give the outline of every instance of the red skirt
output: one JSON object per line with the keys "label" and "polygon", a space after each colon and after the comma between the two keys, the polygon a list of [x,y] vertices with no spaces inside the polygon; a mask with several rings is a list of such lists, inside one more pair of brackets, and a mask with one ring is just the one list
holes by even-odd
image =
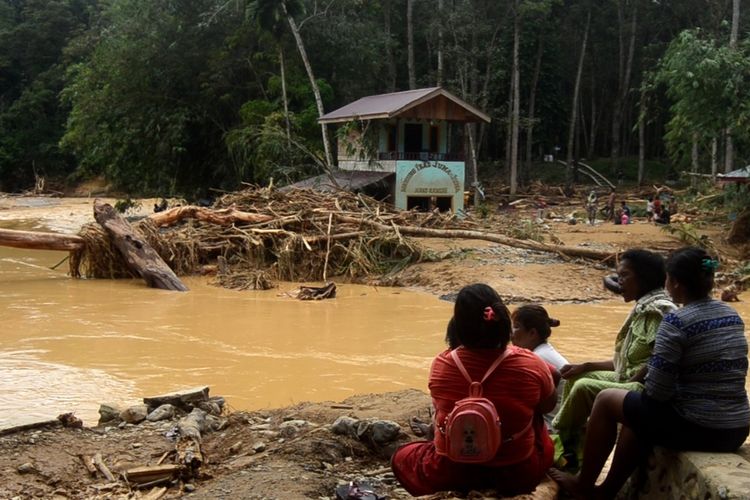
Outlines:
{"label": "red skirt", "polygon": [[398,448],[391,459],[391,466],[394,474],[404,488],[413,496],[420,496],[442,491],[464,491],[488,489],[494,489],[504,496],[518,495],[532,492],[545,476],[548,469],[552,466],[554,447],[542,418],[535,417],[534,428],[535,435],[534,452],[526,459],[519,463],[500,466],[487,466],[479,464],[466,464],[453,462],[446,457],[437,454],[433,441],[414,441]]}

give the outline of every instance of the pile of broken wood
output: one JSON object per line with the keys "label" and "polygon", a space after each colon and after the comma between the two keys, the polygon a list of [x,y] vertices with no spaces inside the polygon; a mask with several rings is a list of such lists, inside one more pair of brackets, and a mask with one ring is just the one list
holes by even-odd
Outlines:
{"label": "pile of broken wood", "polygon": [[[414,238],[452,238],[479,239],[522,248],[602,261],[614,260],[614,254],[581,247],[569,247],[519,239],[483,229],[473,219],[435,212],[400,211],[391,206],[362,195],[343,191],[336,193],[321,193],[307,189],[282,190],[254,187],[222,196],[212,207],[178,206],[156,213],[130,224],[117,214],[111,206],[97,202],[94,209],[97,224],[85,225],[78,235],[44,235],[45,241],[37,245],[21,232],[2,230],[0,244],[71,251],[70,270],[72,276],[101,278],[142,277],[150,286],[175,290],[187,290],[176,276],[200,273],[217,273],[217,284],[234,288],[265,288],[273,286],[273,280],[296,281],[327,281],[329,276],[346,276],[354,281],[393,274],[412,263],[432,258]],[[154,272],[156,259],[166,263],[164,271]],[[13,238],[26,238],[25,242],[14,244]],[[41,233],[32,233],[35,239],[42,238]]]}

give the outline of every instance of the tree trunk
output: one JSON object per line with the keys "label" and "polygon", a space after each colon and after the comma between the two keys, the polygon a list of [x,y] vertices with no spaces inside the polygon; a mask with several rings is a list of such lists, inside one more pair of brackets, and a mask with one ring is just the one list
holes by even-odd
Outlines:
{"label": "tree trunk", "polygon": [[533,240],[523,240],[511,238],[503,235],[472,230],[438,229],[410,226],[391,226],[373,221],[334,213],[334,217],[342,222],[367,225],[384,232],[396,231],[402,235],[421,237],[454,238],[463,239],[475,239],[493,242],[514,247],[549,252],[572,257],[580,257],[603,262],[614,260],[618,253],[598,250],[582,247],[574,247],[559,245],[553,245],[537,242]]}
{"label": "tree trunk", "polygon": [[591,11],[588,11],[578,64],[573,96],[573,102],[571,108],[571,112],[567,145],[566,158],[567,172],[566,191],[570,192],[572,189],[575,175],[573,158],[574,150],[574,144],[576,133],[577,116],[579,95],[580,91],[580,84],[587,45],[591,18]]}
{"label": "tree trunk", "polygon": [[94,206],[94,216],[96,220],[106,231],[112,239],[113,243],[123,256],[130,270],[145,280],[147,285],[153,288],[180,291],[187,291],[188,289],[179,279],[153,248],[137,234],[133,230],[129,223],[118,214],[111,205],[96,200]]}
{"label": "tree trunk", "polygon": [[[732,5],[732,22],[729,45],[730,49],[736,49],[738,40],[740,13],[740,0],[733,0]],[[724,170],[726,174],[734,170],[734,150],[732,132],[732,128],[729,126],[726,130],[725,155],[725,161]]]}
{"label": "tree trunk", "polygon": [[384,28],[385,35],[387,42],[386,52],[388,73],[388,88],[390,92],[395,92],[396,88],[396,66],[394,58],[391,28],[391,0],[383,0]]}
{"label": "tree trunk", "polygon": [[480,193],[480,189],[478,175],[478,166],[474,136],[476,128],[476,124],[467,124],[465,130],[467,130],[471,168],[473,182],[472,184],[474,188],[474,205],[478,207],[482,200],[482,194]]}
{"label": "tree trunk", "polygon": [[290,143],[291,139],[291,125],[289,116],[288,101],[286,82],[285,65],[283,49],[279,42],[278,51],[280,70],[280,74],[282,90],[282,97],[286,130],[287,142],[288,142],[287,146],[291,147]]}
{"label": "tree trunk", "polygon": [[718,141],[715,136],[711,142],[711,174],[713,179],[715,180],[718,172]]}
{"label": "tree trunk", "polygon": [[618,91],[613,108],[612,136],[611,153],[611,161],[614,166],[618,166],[621,153],[621,143],[622,139],[621,135],[624,108],[627,101],[631,78],[636,36],[638,2],[634,0],[630,29],[630,37],[627,58],[625,58],[624,52],[623,31],[622,26],[624,22],[622,11],[622,4],[618,1],[618,16],[620,19],[620,39],[619,74]]}
{"label": "tree trunk", "polygon": [[66,235],[62,234],[38,232],[4,229],[0,229],[0,246],[28,249],[65,251],[73,251],[81,249],[85,244],[84,239],[76,235]]}
{"label": "tree trunk", "polygon": [[407,0],[407,61],[409,85],[409,89],[416,89],[416,76],[414,62],[414,52],[413,29],[413,21],[412,17],[413,11],[413,0]]}
{"label": "tree trunk", "polygon": [[[321,118],[324,114],[324,109],[319,88],[317,83],[300,33],[294,18],[288,14],[286,4],[282,1],[282,5],[289,24],[305,67],[314,95],[319,116]],[[327,132],[327,126],[324,122],[320,124],[324,148],[326,164],[326,168],[330,177],[332,177],[333,162],[331,153],[331,149],[329,139]]]}
{"label": "tree trunk", "polygon": [[439,20],[438,25],[438,38],[437,61],[437,77],[436,82],[438,87],[441,87],[443,83],[443,73],[444,69],[443,52],[443,23],[442,23],[444,8],[444,0],[438,0],[438,16]]}
{"label": "tree trunk", "polygon": [[544,39],[542,33],[539,36],[536,59],[529,97],[529,110],[527,130],[526,149],[525,159],[526,165],[524,175],[521,176],[526,183],[530,176],[532,165],[533,137],[535,114],[535,106],[536,94],[540,73],[543,50]]}
{"label": "tree trunk", "polygon": [[[694,132],[692,136],[691,164],[691,169],[692,173],[697,174],[699,169],[699,159],[698,138],[698,134]],[[691,178],[691,185],[694,186],[697,184],[698,177],[694,174]]]}
{"label": "tree trunk", "polygon": [[638,158],[638,164],[637,183],[640,187],[643,184],[645,172],[645,151],[646,147],[645,140],[646,114],[647,110],[646,101],[646,92],[642,88],[641,92],[639,105],[638,126],[638,137],[639,141]]}
{"label": "tree trunk", "polygon": [[520,81],[519,58],[520,30],[520,23],[519,0],[515,1],[516,8],[514,15],[514,37],[513,52],[512,77],[514,82],[513,87],[511,123],[511,152],[510,175],[510,194],[515,196],[518,186],[518,164],[519,132],[520,108]]}
{"label": "tree trunk", "polygon": [[587,155],[589,159],[593,158],[595,153],[597,123],[598,121],[597,116],[597,112],[595,84],[595,72],[591,71],[591,112],[589,136]]}

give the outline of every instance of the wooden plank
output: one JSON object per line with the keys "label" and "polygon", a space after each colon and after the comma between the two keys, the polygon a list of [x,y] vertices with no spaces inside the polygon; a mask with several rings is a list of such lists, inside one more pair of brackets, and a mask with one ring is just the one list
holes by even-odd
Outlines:
{"label": "wooden plank", "polygon": [[115,477],[103,461],[101,453],[96,453],[92,459],[93,463],[97,468],[104,476],[108,481],[113,482],[115,481]]}
{"label": "wooden plank", "polygon": [[141,236],[137,234],[126,220],[118,214],[111,205],[96,200],[94,204],[94,216],[98,223],[105,229],[112,239],[115,246],[123,256],[130,270],[145,281],[147,285],[153,288],[178,291],[187,291],[188,289],[157,253]]}

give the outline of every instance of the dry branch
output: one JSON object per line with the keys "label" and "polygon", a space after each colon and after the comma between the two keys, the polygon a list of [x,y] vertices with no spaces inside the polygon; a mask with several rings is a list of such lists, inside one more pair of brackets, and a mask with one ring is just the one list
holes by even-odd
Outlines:
{"label": "dry branch", "polygon": [[113,482],[115,481],[115,477],[103,461],[101,453],[96,453],[92,459],[93,463],[108,481]]}

